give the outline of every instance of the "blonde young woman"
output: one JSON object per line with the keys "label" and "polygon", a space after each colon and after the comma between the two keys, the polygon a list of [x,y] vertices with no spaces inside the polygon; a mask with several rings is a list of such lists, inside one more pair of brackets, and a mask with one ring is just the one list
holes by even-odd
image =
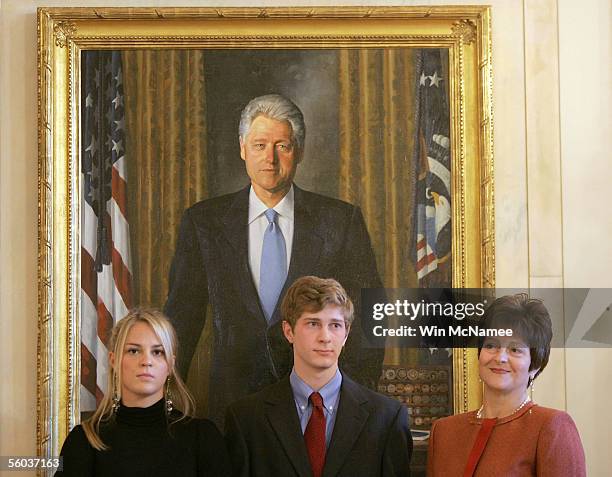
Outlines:
{"label": "blonde young woman", "polygon": [[176,371],[177,340],[173,327],[162,313],[154,310],[133,310],[114,327],[110,343],[108,392],[93,415],[70,432],[62,448],[63,468],[56,476],[72,477],[105,476],[144,476],[148,477],[161,476],[226,476],[229,471],[229,463],[222,436],[210,420],[190,418],[194,401]]}
{"label": "blonde young woman", "polygon": [[513,329],[513,337],[486,338],[479,350],[479,373],[484,387],[483,404],[479,410],[448,417],[435,421],[431,431],[428,456],[428,477],[480,477],[501,476],[524,477],[532,476],[545,477],[582,477],[586,476],[584,451],[574,422],[566,412],[537,405],[530,400],[528,389],[545,367],[549,358],[552,335],[552,324],[547,310],[540,300],[530,299],[525,293],[497,298],[487,310],[484,317],[485,326],[497,329]]}

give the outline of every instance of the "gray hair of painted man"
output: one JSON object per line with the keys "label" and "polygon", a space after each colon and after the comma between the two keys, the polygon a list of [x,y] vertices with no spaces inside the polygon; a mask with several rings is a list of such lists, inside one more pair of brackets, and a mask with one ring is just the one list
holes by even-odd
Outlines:
{"label": "gray hair of painted man", "polygon": [[242,111],[239,127],[239,136],[241,143],[244,141],[250,129],[252,123],[257,117],[262,115],[278,121],[287,121],[291,125],[292,131],[292,140],[299,150],[303,151],[304,147],[305,133],[305,127],[304,118],[302,113],[295,103],[281,95],[277,94],[271,94],[257,97],[251,100]]}

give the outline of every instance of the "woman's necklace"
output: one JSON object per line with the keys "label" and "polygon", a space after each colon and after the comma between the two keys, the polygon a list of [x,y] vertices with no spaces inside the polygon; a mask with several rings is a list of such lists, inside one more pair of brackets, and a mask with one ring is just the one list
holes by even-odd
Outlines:
{"label": "woman's necklace", "polygon": [[[530,400],[529,396],[526,396],[524,400],[522,402],[510,415],[512,415],[516,413],[526,405]],[[484,407],[484,402],[483,404],[478,411],[477,410],[476,416],[478,419],[482,419],[482,414]]]}

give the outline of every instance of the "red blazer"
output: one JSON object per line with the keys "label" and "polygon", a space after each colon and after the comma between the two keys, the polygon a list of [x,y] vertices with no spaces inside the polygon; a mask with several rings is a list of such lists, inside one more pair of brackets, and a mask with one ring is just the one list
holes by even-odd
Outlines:
{"label": "red blazer", "polygon": [[[517,413],[498,420],[487,443],[474,474],[475,477],[525,477],[529,476],[548,477],[586,477],[584,450],[576,427],[570,416],[565,412],[540,406],[530,403]],[[480,428],[481,420],[476,418],[476,412],[468,412],[435,421],[431,431],[428,456],[428,477],[462,477],[472,447]]]}

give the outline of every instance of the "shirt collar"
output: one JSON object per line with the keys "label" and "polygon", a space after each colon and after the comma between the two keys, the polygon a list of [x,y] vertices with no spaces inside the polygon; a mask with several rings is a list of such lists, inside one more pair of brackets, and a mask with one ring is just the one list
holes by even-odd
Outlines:
{"label": "shirt collar", "polygon": [[[342,375],[338,368],[335,374],[329,382],[327,383],[318,391],[322,398],[325,409],[329,412],[333,411],[338,402],[338,398],[342,382]],[[315,391],[296,374],[295,369],[293,369],[290,375],[290,382],[295,400],[300,409],[305,409],[309,403],[309,396]]]}
{"label": "shirt collar", "polygon": [[[288,192],[273,209],[282,217],[288,218],[289,220],[293,221],[294,217],[294,188],[292,184]],[[250,224],[265,212],[268,208],[257,195],[252,187],[250,187],[249,196],[249,203],[248,224]]]}

